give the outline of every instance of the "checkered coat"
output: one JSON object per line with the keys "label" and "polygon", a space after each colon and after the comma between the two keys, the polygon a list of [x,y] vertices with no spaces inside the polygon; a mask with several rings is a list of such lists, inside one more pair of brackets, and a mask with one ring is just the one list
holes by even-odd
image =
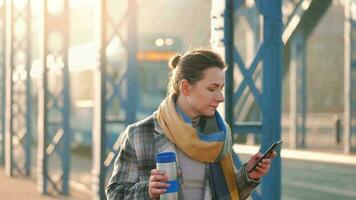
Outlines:
{"label": "checkered coat", "polygon": [[[157,153],[169,151],[176,152],[176,146],[168,140],[158,123],[156,116],[158,114],[154,113],[153,115],[145,119],[127,127],[125,131],[121,134],[119,139],[120,143],[117,153],[117,157],[115,161],[114,168],[109,184],[106,189],[107,199],[110,200],[119,200],[123,199],[128,200],[149,199],[148,190],[148,182],[150,175],[150,171],[156,167],[156,162],[155,157]],[[246,199],[249,195],[257,186],[259,182],[249,180],[245,171],[244,166],[243,168],[236,172],[237,176],[237,183],[240,199]],[[212,197],[207,177],[206,179],[204,200],[210,200]],[[180,186],[179,199],[183,199],[183,190]],[[178,172],[180,172],[180,167],[178,162]],[[182,178],[178,178],[178,182],[182,180]]]}

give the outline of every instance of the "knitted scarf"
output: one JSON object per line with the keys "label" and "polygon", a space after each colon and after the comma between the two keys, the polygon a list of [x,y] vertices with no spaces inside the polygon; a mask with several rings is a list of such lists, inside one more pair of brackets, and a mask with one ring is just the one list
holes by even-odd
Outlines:
{"label": "knitted scarf", "polygon": [[[239,200],[236,179],[236,175],[234,171],[234,166],[230,146],[231,148],[231,132],[229,127],[220,116],[218,112],[212,117],[208,117],[204,118],[206,124],[202,127],[203,133],[199,132],[189,124],[185,123],[181,117],[180,117],[175,108],[174,95],[169,95],[161,104],[159,108],[157,117],[160,126],[169,140],[181,149],[185,153],[192,158],[198,161],[208,163],[210,167],[209,173],[209,177],[215,177],[222,172],[223,178],[213,179],[213,187],[220,191],[224,191],[228,192],[231,200]],[[204,133],[210,132],[215,126],[220,131],[207,134]],[[221,185],[225,186],[227,188],[221,190]],[[227,195],[225,194],[218,194],[220,195],[212,194],[215,196]],[[212,188],[213,193],[217,191]],[[223,179],[224,183],[217,183],[222,181]]]}

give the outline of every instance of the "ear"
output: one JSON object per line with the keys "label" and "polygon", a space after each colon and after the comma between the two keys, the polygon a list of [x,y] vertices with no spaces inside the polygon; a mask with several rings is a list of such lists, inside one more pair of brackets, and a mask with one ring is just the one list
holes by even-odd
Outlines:
{"label": "ear", "polygon": [[184,96],[188,96],[190,92],[190,86],[187,80],[183,79],[181,82],[180,86],[181,92]]}

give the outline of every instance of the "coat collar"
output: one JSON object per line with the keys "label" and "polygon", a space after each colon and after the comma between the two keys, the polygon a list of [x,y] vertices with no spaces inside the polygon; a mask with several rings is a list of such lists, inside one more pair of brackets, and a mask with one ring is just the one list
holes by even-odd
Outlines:
{"label": "coat collar", "polygon": [[[178,156],[176,149],[177,147],[172,143],[169,140],[166,136],[164,132],[161,128],[158,122],[157,117],[157,112],[154,112],[153,115],[154,128],[155,132],[154,136],[155,142],[156,143],[157,153],[166,152],[174,152],[176,156],[177,160],[177,168],[178,174],[182,175],[182,172],[179,161]],[[180,185],[180,189],[178,194],[179,198],[179,199],[183,199],[182,181],[184,181],[180,175],[178,178],[178,181]]]}
{"label": "coat collar", "polygon": [[176,147],[173,143],[172,144],[166,136],[164,132],[161,128],[158,122],[157,117],[157,112],[154,112],[153,115],[154,128],[155,132],[154,137],[156,143],[157,153],[165,152],[169,151],[174,152],[177,156]]}

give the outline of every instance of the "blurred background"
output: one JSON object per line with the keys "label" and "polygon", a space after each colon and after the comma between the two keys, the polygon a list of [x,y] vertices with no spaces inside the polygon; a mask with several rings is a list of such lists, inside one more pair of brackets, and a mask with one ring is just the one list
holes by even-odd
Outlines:
{"label": "blurred background", "polygon": [[[197,48],[211,48],[221,53],[229,66],[225,94],[226,104],[219,108],[233,128],[234,147],[243,163],[250,155],[263,150],[276,139],[283,139],[283,147],[271,173],[250,199],[341,199],[356,199],[356,62],[352,59],[356,57],[356,0],[277,0],[273,2],[265,0],[121,0],[0,0],[0,132],[0,194],[10,199],[104,199],[104,188],[110,175],[118,146],[117,139],[126,126],[152,114],[167,94],[168,72],[168,61],[173,55]],[[20,185],[16,190],[11,186]]]}

